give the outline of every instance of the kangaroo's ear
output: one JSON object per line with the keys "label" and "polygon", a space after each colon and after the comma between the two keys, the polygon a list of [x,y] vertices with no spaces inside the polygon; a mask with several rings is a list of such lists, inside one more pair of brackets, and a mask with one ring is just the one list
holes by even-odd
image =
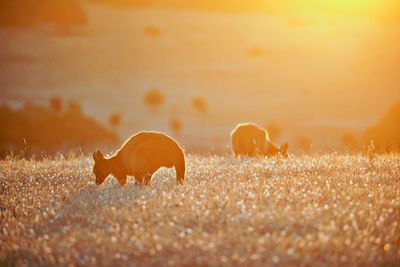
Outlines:
{"label": "kangaroo's ear", "polygon": [[97,150],[99,151],[94,152],[93,154],[93,158],[95,161],[99,161],[104,159],[104,156],[101,151]]}

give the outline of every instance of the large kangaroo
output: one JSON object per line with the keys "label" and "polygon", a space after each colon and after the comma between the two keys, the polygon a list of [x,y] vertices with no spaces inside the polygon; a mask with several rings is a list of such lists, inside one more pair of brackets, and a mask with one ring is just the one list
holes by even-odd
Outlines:
{"label": "large kangaroo", "polygon": [[125,185],[127,180],[127,176],[134,176],[137,184],[149,185],[151,181],[152,176],[159,168],[164,167],[170,168],[175,167],[177,183],[181,185],[184,181],[185,171],[185,157],[184,152],[177,142],[170,137],[162,133],[156,132],[139,132],[128,139],[114,155],[107,159],[105,159],[101,151],[97,151],[93,153],[94,164],[93,171],[96,177],[96,185],[102,184],[107,177],[111,174],[116,178],[121,186]]}
{"label": "large kangaroo", "polygon": [[239,123],[236,127],[231,133],[231,145],[232,151],[235,156],[266,156],[270,157],[279,154],[286,158],[288,157],[287,149],[289,145],[286,143],[282,144],[279,148],[270,140],[267,131],[255,124],[251,123]]}

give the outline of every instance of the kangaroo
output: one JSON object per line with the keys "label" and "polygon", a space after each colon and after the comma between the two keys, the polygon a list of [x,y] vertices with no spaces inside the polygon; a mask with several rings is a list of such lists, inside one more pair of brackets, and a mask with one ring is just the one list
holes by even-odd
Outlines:
{"label": "kangaroo", "polygon": [[102,184],[107,177],[111,174],[118,180],[120,186],[124,186],[127,180],[127,176],[134,176],[136,184],[141,185],[141,184],[148,185],[150,184],[152,176],[159,168],[164,167],[170,168],[175,167],[177,184],[183,184],[185,176],[185,158],[184,151],[174,139],[162,133],[156,132],[139,132],[129,138],[115,154],[106,160],[100,150],[93,153],[94,164],[93,171],[96,177],[96,185]]}
{"label": "kangaroo", "polygon": [[236,127],[231,133],[231,146],[234,156],[248,156],[252,157],[257,156],[266,156],[270,157],[275,156],[279,154],[286,158],[288,157],[287,149],[289,145],[286,143],[282,144],[279,148],[270,140],[267,131],[255,124],[251,123],[239,123]]}

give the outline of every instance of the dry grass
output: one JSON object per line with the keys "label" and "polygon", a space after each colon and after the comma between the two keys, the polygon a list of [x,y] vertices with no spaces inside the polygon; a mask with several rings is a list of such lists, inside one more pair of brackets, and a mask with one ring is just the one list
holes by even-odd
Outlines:
{"label": "dry grass", "polygon": [[98,188],[94,183],[90,158],[63,159],[36,161],[9,159],[0,162],[0,265],[26,263],[30,265],[72,265],[141,266],[233,266],[400,266],[400,155],[374,157],[326,155],[318,157],[295,157],[288,160],[235,159],[229,156],[188,156],[187,179],[183,186],[176,185],[173,170],[163,170],[157,173],[151,187],[137,189],[132,181],[124,188],[119,188],[113,178]]}

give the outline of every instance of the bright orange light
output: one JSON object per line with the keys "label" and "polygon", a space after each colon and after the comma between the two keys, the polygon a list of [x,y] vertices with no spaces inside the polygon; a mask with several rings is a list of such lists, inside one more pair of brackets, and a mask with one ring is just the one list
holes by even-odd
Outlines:
{"label": "bright orange light", "polygon": [[[301,12],[325,15],[351,15],[369,17],[373,18],[382,17],[387,10],[391,1],[389,0],[319,0],[295,0],[291,1],[287,0],[288,1],[281,1],[277,4],[270,4],[269,6],[274,9],[279,10],[283,12],[287,11],[296,13]],[[271,0],[265,0],[267,4]]]}
{"label": "bright orange light", "polygon": [[321,0],[317,1],[310,1],[313,2],[317,2],[320,7],[327,11],[355,14],[361,14],[365,15],[374,14],[381,11],[384,5],[385,1],[373,0]]}

